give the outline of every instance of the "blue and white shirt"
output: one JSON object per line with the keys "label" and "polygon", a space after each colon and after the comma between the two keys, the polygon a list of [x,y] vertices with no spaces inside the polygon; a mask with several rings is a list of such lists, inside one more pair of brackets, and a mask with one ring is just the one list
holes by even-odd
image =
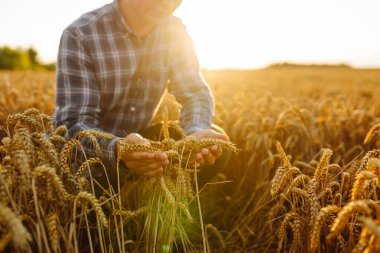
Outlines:
{"label": "blue and white shirt", "polygon": [[[173,94],[178,102],[182,105],[180,120],[182,127],[189,133],[199,130],[210,128],[214,110],[214,101],[209,87],[200,73],[198,60],[190,37],[184,25],[177,17],[171,16],[165,19],[160,23],[143,39],[136,37],[125,21],[120,12],[118,0],[86,14],[81,17],[64,30],[61,40],[58,54],[56,104],[54,119],[57,126],[63,124],[67,126],[70,137],[74,137],[79,131],[92,129],[113,134],[118,137],[111,140],[100,139],[100,145],[104,154],[103,160],[116,161],[115,143],[128,133],[139,132],[147,128],[155,113],[166,89]],[[93,153],[92,144],[88,143],[84,145],[86,152]]]}

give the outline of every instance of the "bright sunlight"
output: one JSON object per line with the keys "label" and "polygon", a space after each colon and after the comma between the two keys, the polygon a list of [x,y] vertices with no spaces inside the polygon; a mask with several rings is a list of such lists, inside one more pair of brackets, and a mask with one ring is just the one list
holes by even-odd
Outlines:
{"label": "bright sunlight", "polygon": [[[255,68],[262,67],[274,62],[287,61],[305,63],[338,63],[343,62],[359,67],[374,67],[380,65],[380,34],[377,27],[380,22],[380,16],[377,12],[380,8],[380,2],[375,0],[358,1],[354,0],[340,1],[316,0],[312,1],[292,0],[285,1],[273,0],[262,1],[252,0],[185,0],[175,14],[179,16],[186,25],[193,39],[202,67],[209,68]],[[55,2],[44,0],[23,2],[17,1],[0,1],[0,7],[2,14],[0,18],[0,45],[17,45],[25,47],[34,46],[40,53],[43,61],[55,61],[60,37],[63,29],[85,12],[92,10],[110,2],[110,0],[90,0]]]}

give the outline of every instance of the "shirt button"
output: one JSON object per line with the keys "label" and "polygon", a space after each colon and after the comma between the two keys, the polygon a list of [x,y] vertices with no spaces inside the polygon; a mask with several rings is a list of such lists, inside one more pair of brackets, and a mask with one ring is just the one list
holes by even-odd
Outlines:
{"label": "shirt button", "polygon": [[134,112],[136,109],[134,106],[131,106],[130,109],[130,111]]}

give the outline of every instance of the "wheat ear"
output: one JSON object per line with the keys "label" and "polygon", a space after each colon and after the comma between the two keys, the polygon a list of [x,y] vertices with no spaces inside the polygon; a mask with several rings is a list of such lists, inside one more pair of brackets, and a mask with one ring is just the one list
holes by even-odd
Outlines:
{"label": "wheat ear", "polygon": [[102,164],[101,158],[95,157],[87,160],[83,163],[77,171],[75,175],[75,179],[77,180],[84,175],[85,171],[90,169],[90,166],[96,164]]}
{"label": "wheat ear", "polygon": [[65,200],[72,200],[73,196],[67,192],[63,184],[63,183],[56,173],[55,169],[53,168],[42,165],[37,167],[33,170],[33,176],[36,177],[40,177],[42,176],[48,180],[48,184],[49,184],[53,185],[55,190],[58,194],[59,196]]}
{"label": "wheat ear", "polygon": [[48,232],[49,238],[52,248],[54,252],[58,252],[59,247],[59,243],[58,224],[58,218],[56,214],[55,213],[51,213],[47,215],[46,220],[46,224]]}
{"label": "wheat ear", "polygon": [[320,238],[319,238],[321,230],[324,225],[327,218],[331,213],[336,213],[340,211],[341,209],[340,207],[333,205],[332,205],[325,207],[321,208],[314,222],[310,236],[310,251],[311,253],[316,252],[319,246]]}
{"label": "wheat ear", "polygon": [[11,234],[12,236],[12,240],[13,246],[21,251],[27,249],[32,239],[31,235],[23,225],[21,221],[12,210],[8,207],[0,203],[0,223],[4,225]]}
{"label": "wheat ear", "polygon": [[329,242],[330,241],[337,237],[342,232],[352,215],[356,212],[361,212],[363,215],[368,216],[371,214],[371,210],[368,205],[375,201],[367,200],[357,200],[355,201],[349,202],[349,203],[345,205],[339,213],[332,226],[330,230],[330,232],[327,238]]}
{"label": "wheat ear", "polygon": [[79,193],[78,194],[75,198],[75,202],[79,203],[83,205],[87,205],[85,204],[88,203],[92,206],[94,210],[104,227],[108,228],[108,221],[98,201],[95,197],[95,196],[85,191],[83,191]]}
{"label": "wheat ear", "polygon": [[362,196],[364,187],[366,181],[370,180],[376,177],[372,172],[368,171],[361,171],[358,175],[354,183],[351,193],[351,201],[353,201],[357,200]]}
{"label": "wheat ear", "polygon": [[291,164],[281,144],[277,140],[276,145],[277,152],[280,154],[280,157],[284,167],[286,168],[290,168],[291,166]]}
{"label": "wheat ear", "polygon": [[367,134],[363,143],[364,144],[368,144],[376,134],[379,131],[380,127],[380,123],[378,123],[371,127],[371,128]]}

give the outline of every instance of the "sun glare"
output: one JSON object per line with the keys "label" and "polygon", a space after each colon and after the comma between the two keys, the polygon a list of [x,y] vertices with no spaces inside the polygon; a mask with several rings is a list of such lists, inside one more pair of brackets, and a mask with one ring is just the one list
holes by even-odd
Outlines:
{"label": "sun glare", "polygon": [[[268,0],[264,1],[252,0],[185,0],[174,14],[181,18],[187,27],[192,38],[202,67],[211,69],[220,68],[260,68],[272,63],[286,61],[304,63],[348,63],[358,67],[375,67],[380,65],[380,33],[378,32],[380,1],[376,0],[359,1],[355,0],[315,0],[311,1],[299,0]],[[5,14],[0,16],[0,45],[15,45],[24,47],[33,46],[39,51],[42,61],[55,61],[61,34],[64,28],[84,13],[93,10],[114,0],[70,0],[58,2],[43,0],[23,3],[23,8],[18,8],[19,0],[14,1],[0,1],[0,8]],[[16,10],[19,15],[12,15]]]}
{"label": "sun glare", "polygon": [[184,1],[175,14],[182,19],[193,39],[202,67],[209,68],[254,68],[263,67],[274,62],[280,62],[287,61],[303,63],[347,63],[357,66],[378,66],[379,62],[380,48],[375,43],[380,41],[380,33],[375,32],[379,18],[374,7],[380,4],[372,0],[361,4],[357,1],[349,0],[343,2],[322,0],[317,2],[297,0],[281,1],[270,0],[266,1],[257,1],[237,0],[233,1],[221,0]]}

